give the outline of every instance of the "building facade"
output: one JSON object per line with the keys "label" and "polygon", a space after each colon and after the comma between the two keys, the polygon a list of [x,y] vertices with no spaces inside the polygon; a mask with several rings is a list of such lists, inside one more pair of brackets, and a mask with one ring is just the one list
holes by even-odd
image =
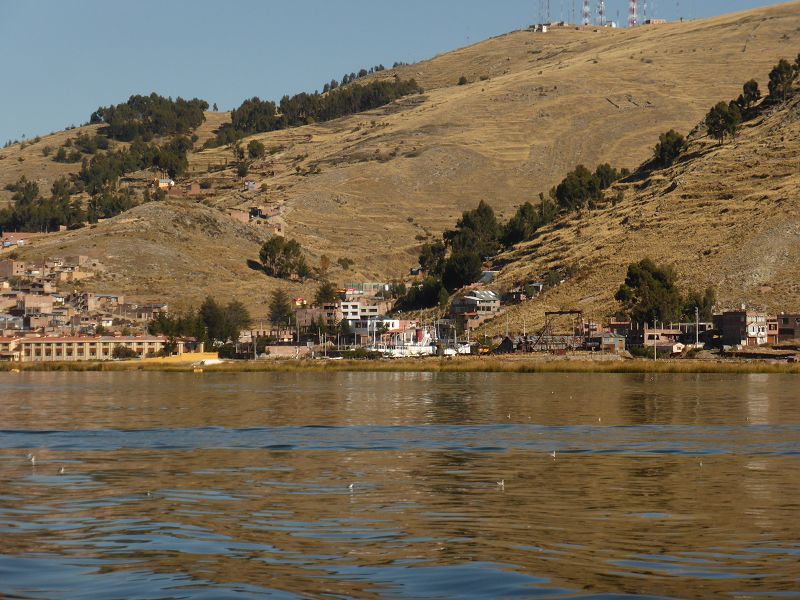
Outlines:
{"label": "building facade", "polygon": [[[7,360],[22,362],[66,362],[111,360],[115,349],[119,346],[131,350],[140,358],[158,355],[166,349],[170,341],[164,336],[120,337],[107,336],[102,337],[76,336],[74,337],[42,337],[0,338],[0,355]],[[186,340],[175,340],[174,354],[182,355],[186,348]]]}

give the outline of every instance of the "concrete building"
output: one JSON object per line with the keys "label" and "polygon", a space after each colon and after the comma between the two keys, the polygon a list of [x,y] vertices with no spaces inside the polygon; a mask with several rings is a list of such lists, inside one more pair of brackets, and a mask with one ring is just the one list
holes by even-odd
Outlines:
{"label": "concrete building", "polygon": [[586,349],[611,354],[618,354],[626,350],[626,337],[620,334],[609,332],[600,332],[588,337],[586,341]]}
{"label": "concrete building", "polygon": [[4,278],[7,279],[15,277],[24,277],[26,272],[26,264],[23,262],[15,260],[2,260],[0,263],[0,278]]}
{"label": "concrete building", "polygon": [[728,311],[714,317],[715,328],[719,333],[722,344],[726,346],[758,346],[765,345],[769,342],[768,333],[768,316],[764,313],[742,310],[737,311]]}
{"label": "concrete building", "polygon": [[783,313],[778,315],[777,320],[779,331],[779,341],[787,341],[800,340],[800,313],[793,313],[789,314]]}
{"label": "concrete building", "polygon": [[461,315],[471,313],[487,316],[492,316],[500,310],[501,302],[499,295],[492,291],[474,291],[458,297],[453,300],[452,311],[453,315]]}
{"label": "concrete building", "polygon": [[[120,346],[132,350],[140,357],[159,354],[164,350],[169,340],[164,336],[120,337],[100,337],[76,336],[74,337],[29,337],[17,339],[9,353],[14,355],[11,359],[21,362],[66,362],[104,360],[112,360],[115,347]],[[175,354],[180,355],[184,353],[187,343],[183,340],[176,340]]]}

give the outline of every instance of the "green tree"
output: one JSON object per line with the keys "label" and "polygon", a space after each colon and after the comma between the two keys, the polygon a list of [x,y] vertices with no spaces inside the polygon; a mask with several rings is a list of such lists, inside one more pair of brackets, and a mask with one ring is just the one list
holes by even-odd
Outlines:
{"label": "green tree", "polygon": [[266,152],[265,147],[263,143],[257,140],[253,140],[249,142],[247,148],[248,156],[252,159],[256,159],[264,157]]}
{"label": "green tree", "polygon": [[475,252],[481,257],[490,256],[496,253],[499,247],[500,227],[497,221],[496,216],[491,206],[482,200],[476,209],[464,212],[456,225],[455,230],[446,231],[443,235],[443,239],[453,253],[462,253]]}
{"label": "green tree", "polygon": [[226,329],[226,333],[230,341],[235,342],[239,339],[240,334],[242,330],[248,327],[252,324],[252,319],[248,310],[241,301],[233,300],[224,309],[224,324]]}
{"label": "green tree", "polygon": [[465,75],[461,75],[458,81],[458,85],[461,86],[465,85],[469,82],[468,81]]}
{"label": "green tree", "polygon": [[573,171],[569,173],[555,189],[553,193],[560,207],[567,212],[583,208],[589,204],[598,200],[602,197],[602,190],[599,179],[583,165],[578,165]]}
{"label": "green tree", "polygon": [[686,148],[686,141],[683,135],[672,129],[667,132],[660,135],[659,141],[654,150],[654,159],[658,165],[665,167],[672,165]]}
{"label": "green tree", "polygon": [[425,243],[421,250],[419,258],[420,267],[425,273],[439,275],[443,272],[446,253],[446,248],[444,243],[440,241],[430,243]]}
{"label": "green tree", "polygon": [[428,277],[420,284],[411,286],[403,297],[398,300],[395,307],[399,310],[417,310],[439,306],[446,305],[449,299],[449,295],[442,283],[441,279],[434,277]]}
{"label": "green tree", "polygon": [[128,347],[121,344],[114,345],[112,352],[112,358],[116,360],[122,360],[127,359],[136,358],[140,355],[133,349]]}
{"label": "green tree", "polygon": [[713,287],[709,287],[703,292],[693,291],[688,294],[684,305],[683,316],[688,320],[694,320],[695,316],[695,307],[699,308],[699,318],[707,322],[712,320],[714,307],[716,303],[716,292]]}
{"label": "green tree", "polygon": [[221,305],[211,297],[207,297],[199,309],[198,314],[199,318],[205,327],[209,339],[213,342],[219,343],[236,342],[242,330],[251,324],[252,320],[245,306],[240,301],[232,301],[226,306]]}
{"label": "green tree", "polygon": [[337,291],[335,286],[331,282],[326,280],[321,282],[316,292],[314,301],[317,306],[320,306],[336,302],[337,298]]}
{"label": "green tree", "polygon": [[616,293],[615,297],[629,313],[633,321],[650,323],[656,320],[667,322],[678,320],[682,313],[684,306],[684,301],[676,284],[676,274],[672,268],[664,266],[658,266],[648,257],[639,262],[629,265],[625,281]]}
{"label": "green tree", "polygon": [[482,262],[481,257],[476,251],[470,252],[454,252],[446,261],[442,278],[442,282],[447,291],[452,292],[479,279],[482,272]]}
{"label": "green tree", "polygon": [[273,236],[263,244],[260,253],[260,259],[263,266],[268,275],[279,278],[288,278],[293,275],[298,275],[301,279],[308,276],[308,267],[302,254],[302,248],[298,242],[292,239],[288,240],[281,236]]}
{"label": "green tree", "polygon": [[723,143],[726,136],[735,137],[738,127],[741,123],[741,115],[735,103],[730,103],[720,102],[712,108],[707,115],[705,121],[709,134],[721,143]]}
{"label": "green tree", "polygon": [[246,177],[249,171],[249,165],[247,161],[241,160],[236,163],[236,168],[237,176],[241,178]]}
{"label": "green tree", "polygon": [[600,189],[604,190],[611,186],[614,182],[618,181],[621,177],[620,173],[608,163],[599,165],[596,169],[595,176],[599,183]]}
{"label": "green tree", "polygon": [[228,340],[224,323],[224,313],[223,308],[217,301],[210,297],[207,297],[198,310],[198,314],[205,327],[209,339],[213,342],[224,342]]}
{"label": "green tree", "polygon": [[269,312],[270,320],[274,325],[282,324],[286,324],[291,322],[294,315],[290,298],[287,292],[281,288],[277,288],[272,292],[269,305]]}
{"label": "green tree", "polygon": [[774,100],[785,100],[788,93],[797,74],[792,65],[785,59],[781,59],[769,74],[769,89],[770,97]]}
{"label": "green tree", "polygon": [[761,93],[758,82],[753,78],[744,84],[742,93],[736,102],[744,109],[748,109],[757,103],[761,98]]}

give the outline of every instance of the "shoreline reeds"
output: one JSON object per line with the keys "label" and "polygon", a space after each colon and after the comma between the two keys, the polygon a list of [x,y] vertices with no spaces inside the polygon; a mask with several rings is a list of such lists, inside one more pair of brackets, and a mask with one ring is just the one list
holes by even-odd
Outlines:
{"label": "shoreline reeds", "polygon": [[448,359],[433,358],[425,359],[367,360],[334,361],[330,360],[283,360],[235,361],[212,365],[199,365],[190,363],[98,362],[0,363],[0,372],[163,372],[196,373],[323,372],[397,372],[454,373],[642,373],[689,374],[800,374],[800,364],[733,360],[717,361],[682,359],[678,360],[593,360],[502,358],[465,358]]}

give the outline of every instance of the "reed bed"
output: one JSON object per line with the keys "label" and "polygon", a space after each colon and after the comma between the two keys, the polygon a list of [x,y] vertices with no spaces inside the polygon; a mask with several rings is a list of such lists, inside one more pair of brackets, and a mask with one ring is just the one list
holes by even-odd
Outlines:
{"label": "reed bed", "polygon": [[688,359],[651,361],[647,360],[605,360],[498,357],[486,358],[464,357],[449,359],[436,358],[401,360],[353,360],[349,361],[303,360],[238,361],[200,367],[190,364],[171,364],[124,362],[21,363],[0,363],[0,372],[71,372],[180,372],[213,373],[300,372],[406,372],[558,373],[648,373],[747,374],[751,373],[778,374],[800,374],[800,364],[794,364],[760,361],[727,360],[723,361],[693,360]]}

